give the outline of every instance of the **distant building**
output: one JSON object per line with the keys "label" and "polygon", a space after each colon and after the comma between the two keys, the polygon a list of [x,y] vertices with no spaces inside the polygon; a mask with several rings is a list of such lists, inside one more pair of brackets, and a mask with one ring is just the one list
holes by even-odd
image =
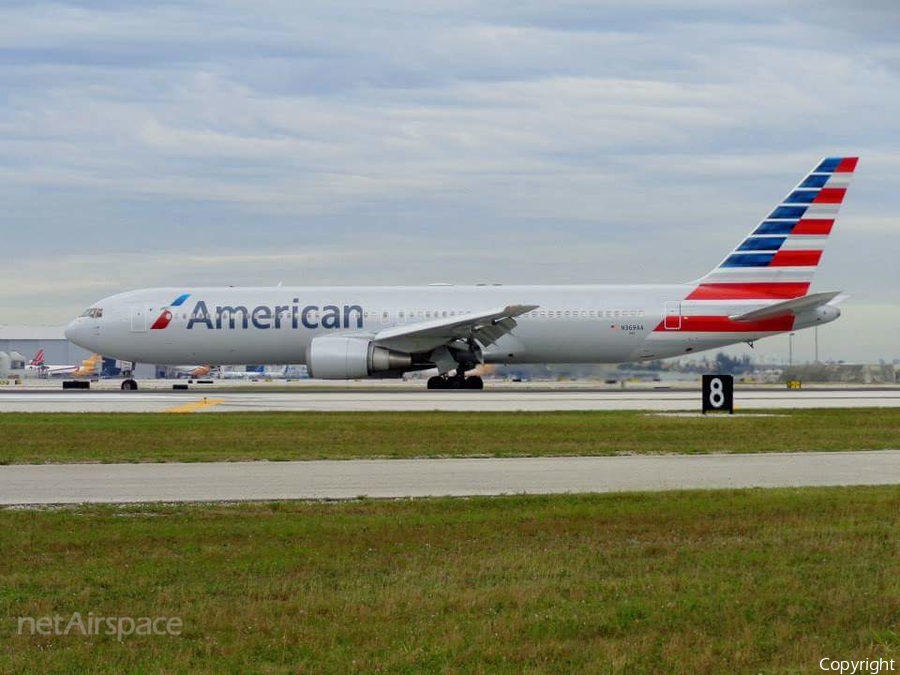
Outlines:
{"label": "distant building", "polygon": [[[56,365],[78,365],[91,356],[90,352],[70,342],[64,335],[65,326],[49,325],[0,325],[0,351],[7,354],[20,353],[24,358],[26,363],[31,360],[40,349],[44,349],[44,363]],[[141,378],[151,378],[155,375],[153,365],[137,364],[136,375]]]}

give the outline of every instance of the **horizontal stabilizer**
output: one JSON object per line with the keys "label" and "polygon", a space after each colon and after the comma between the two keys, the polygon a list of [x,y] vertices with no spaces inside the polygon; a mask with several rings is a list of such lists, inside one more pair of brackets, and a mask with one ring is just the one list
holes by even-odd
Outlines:
{"label": "horizontal stabilizer", "polygon": [[774,318],[791,314],[796,315],[802,312],[810,310],[829,303],[840,295],[840,291],[826,292],[808,295],[778,303],[742,314],[729,317],[732,321],[745,322]]}

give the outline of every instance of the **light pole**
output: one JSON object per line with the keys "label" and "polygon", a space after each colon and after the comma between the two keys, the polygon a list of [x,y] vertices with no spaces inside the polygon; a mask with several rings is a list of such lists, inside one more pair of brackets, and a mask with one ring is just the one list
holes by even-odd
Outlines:
{"label": "light pole", "polygon": [[815,347],[815,363],[818,364],[819,362],[819,358],[818,335],[818,325],[816,325],[814,329]]}
{"label": "light pole", "polygon": [[792,341],[792,339],[795,333],[790,331],[789,336],[789,366],[792,366],[793,362]]}

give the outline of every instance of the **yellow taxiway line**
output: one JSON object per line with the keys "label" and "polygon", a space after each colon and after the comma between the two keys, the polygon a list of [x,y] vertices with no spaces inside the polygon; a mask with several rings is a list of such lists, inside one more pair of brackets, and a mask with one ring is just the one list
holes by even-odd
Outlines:
{"label": "yellow taxiway line", "polygon": [[170,413],[191,413],[220,404],[225,402],[225,399],[215,399],[204,397],[200,400],[167,409],[163,412]]}

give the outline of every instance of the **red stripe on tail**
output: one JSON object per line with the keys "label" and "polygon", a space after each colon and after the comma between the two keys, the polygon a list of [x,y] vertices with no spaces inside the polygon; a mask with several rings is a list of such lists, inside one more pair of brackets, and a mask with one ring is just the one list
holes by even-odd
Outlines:
{"label": "red stripe on tail", "polygon": [[834,220],[822,219],[800,219],[792,229],[791,234],[796,235],[829,235],[834,224]]}
{"label": "red stripe on tail", "polygon": [[847,157],[842,160],[835,169],[835,173],[850,173],[854,172],[857,165],[858,159],[857,157]]}
{"label": "red stripe on tail", "polygon": [[774,267],[797,266],[817,266],[822,254],[822,250],[779,250],[771,261],[770,266]]}
{"label": "red stripe on tail", "polygon": [[823,188],[815,198],[812,203],[819,204],[841,204],[846,192],[846,188]]}
{"label": "red stripe on tail", "polygon": [[719,300],[742,299],[790,299],[803,296],[807,293],[810,283],[806,282],[760,282],[756,283],[704,283],[697,287],[687,296],[686,300]]}

